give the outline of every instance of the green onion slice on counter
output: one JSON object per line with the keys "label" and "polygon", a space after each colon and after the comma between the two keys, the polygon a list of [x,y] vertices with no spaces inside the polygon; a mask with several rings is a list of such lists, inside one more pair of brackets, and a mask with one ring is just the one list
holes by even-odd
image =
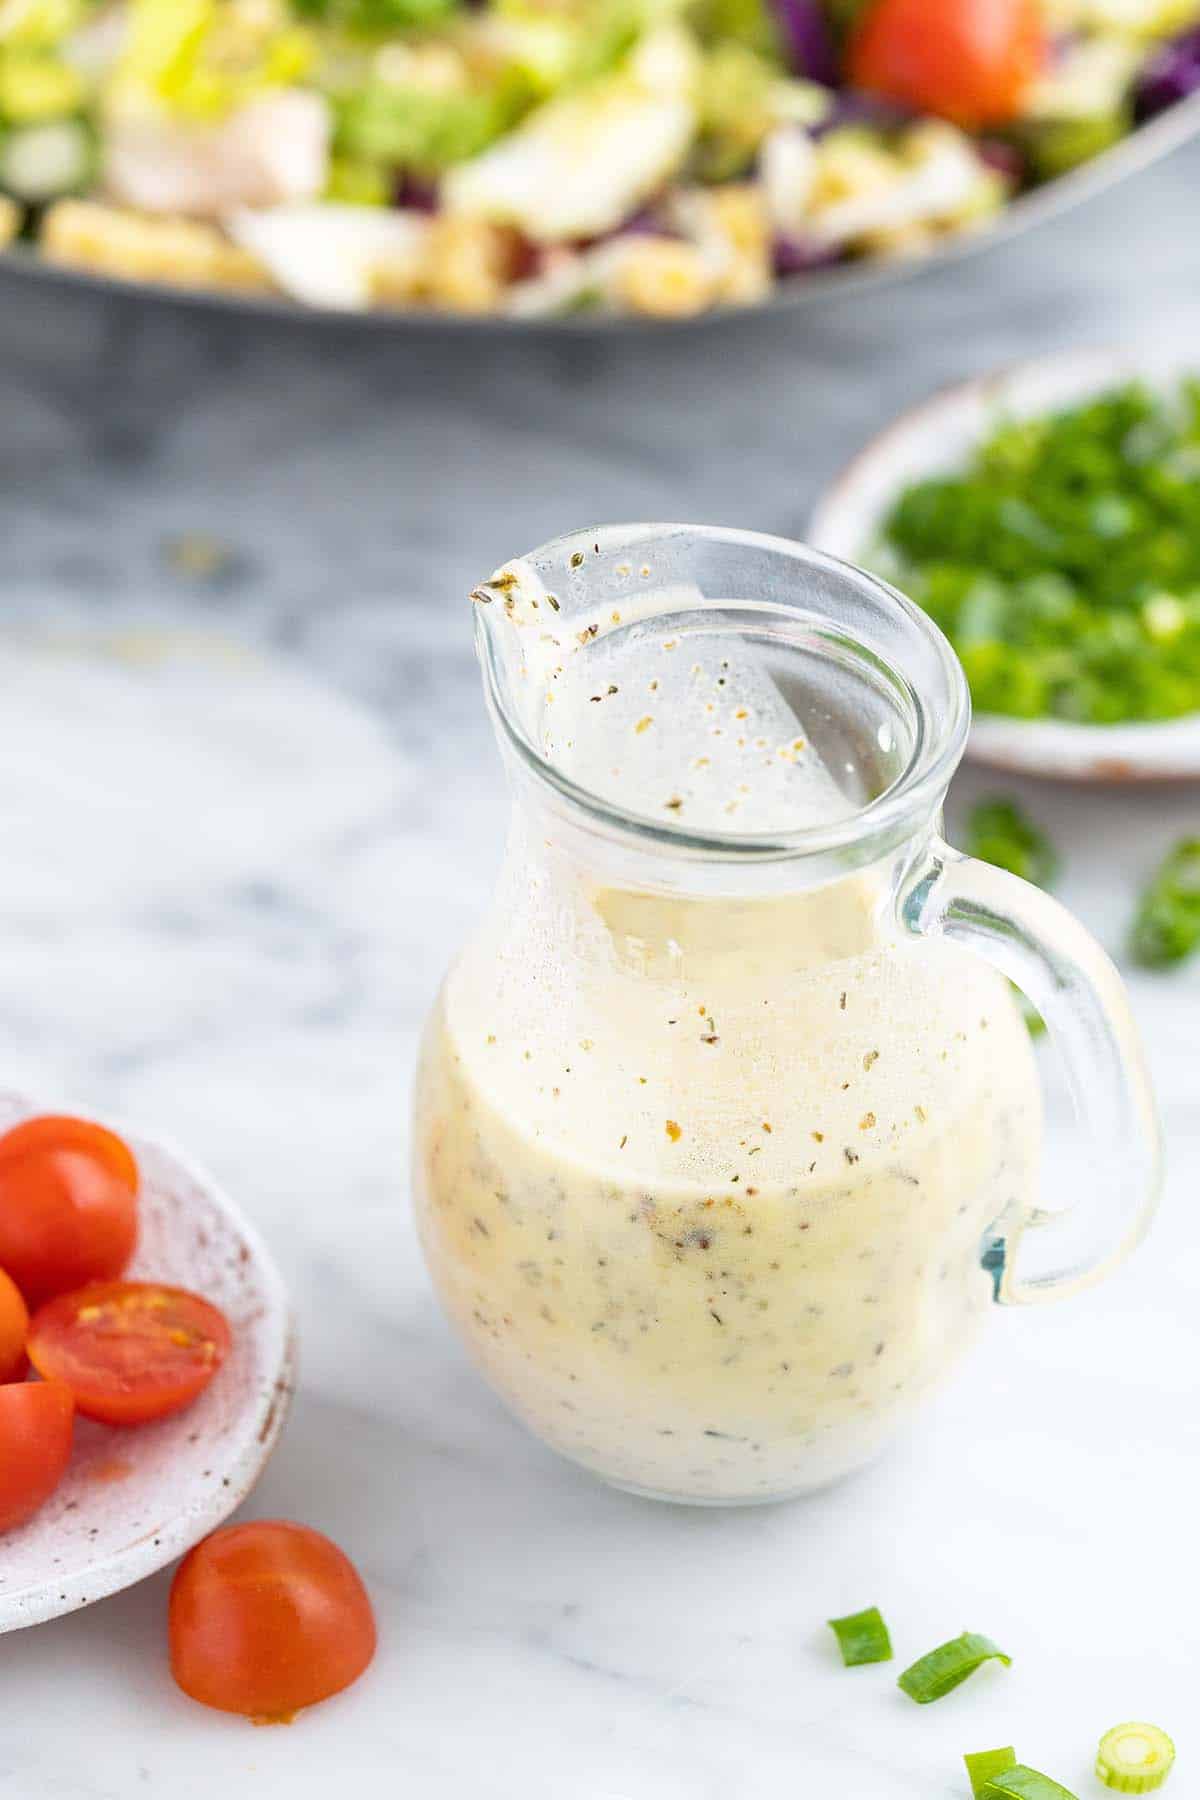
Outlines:
{"label": "green onion slice on counter", "polygon": [[1165,858],[1141,897],[1133,925],[1131,948],[1135,960],[1149,968],[1168,968],[1180,963],[1200,949],[1200,837],[1182,838]]}
{"label": "green onion slice on counter", "polygon": [[887,1626],[878,1608],[873,1607],[855,1614],[827,1621],[837,1637],[844,1665],[848,1667],[890,1661],[893,1653]]}
{"label": "green onion slice on counter", "polygon": [[1018,1765],[1014,1747],[1007,1747],[988,1751],[965,1754],[964,1760],[975,1800],[979,1800],[984,1793],[990,1780]]}
{"label": "green onion slice on counter", "polygon": [[1007,1668],[1012,1660],[987,1637],[976,1633],[966,1633],[934,1649],[905,1670],[898,1679],[898,1686],[918,1704],[926,1704],[938,1700],[955,1689],[988,1660],[998,1660]]}
{"label": "green onion slice on counter", "polygon": [[992,1777],[982,1789],[982,1800],[1078,1800],[1077,1796],[1049,1777],[1024,1765],[1016,1764],[1011,1768]]}
{"label": "green onion slice on counter", "polygon": [[1147,1723],[1131,1722],[1112,1728],[1102,1738],[1097,1755],[1096,1775],[1107,1787],[1120,1793],[1143,1794],[1157,1790],[1166,1779],[1174,1763],[1175,1749],[1173,1742],[1161,1729]]}

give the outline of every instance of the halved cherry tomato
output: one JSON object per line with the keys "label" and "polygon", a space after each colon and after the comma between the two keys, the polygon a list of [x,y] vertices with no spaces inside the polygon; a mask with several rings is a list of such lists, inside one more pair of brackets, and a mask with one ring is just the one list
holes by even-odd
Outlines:
{"label": "halved cherry tomato", "polygon": [[126,1268],[137,1241],[138,1168],[132,1152],[118,1136],[91,1122],[68,1117],[46,1116],[26,1120],[0,1137],[0,1264],[14,1280],[30,1306],[91,1280],[115,1278]]}
{"label": "halved cherry tomato", "polygon": [[63,1381],[73,1394],[79,1412],[108,1424],[139,1424],[167,1416],[190,1404],[206,1387],[227,1355],[231,1340],[228,1324],[219,1310],[200,1297],[180,1289],[139,1282],[95,1283],[46,1303],[33,1317],[27,1345],[31,1362],[45,1378]]}
{"label": "halved cherry tomato", "polygon": [[1014,118],[1046,59],[1048,43],[1041,0],[877,0],[867,11],[850,45],[849,71],[852,84],[917,110],[945,117],[965,127],[1000,125]]}
{"label": "halved cherry tomato", "polygon": [[68,1464],[72,1444],[74,1407],[69,1391],[57,1382],[21,1382],[0,1386],[0,1533],[24,1523],[45,1503],[60,1482]]}
{"label": "halved cherry tomato", "polygon": [[265,1721],[287,1721],[299,1710],[345,1689],[363,1673],[374,1656],[377,1638],[371,1601],[355,1568],[337,1546],[315,1530],[287,1521],[258,1521],[219,1529],[187,1554],[176,1573],[169,1600],[169,1638],[172,1672],[183,1692],[208,1706]]}
{"label": "halved cherry tomato", "polygon": [[29,1323],[29,1315],[20,1291],[5,1272],[0,1268],[0,1384],[19,1380],[26,1371],[25,1341]]}

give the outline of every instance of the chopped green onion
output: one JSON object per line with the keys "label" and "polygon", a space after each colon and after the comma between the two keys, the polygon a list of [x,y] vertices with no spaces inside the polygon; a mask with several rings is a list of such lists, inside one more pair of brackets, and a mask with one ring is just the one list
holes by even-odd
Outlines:
{"label": "chopped green onion", "polygon": [[1096,1763],[1096,1775],[1109,1788],[1122,1793],[1141,1794],[1155,1791],[1166,1779],[1176,1759],[1173,1741],[1161,1729],[1149,1724],[1132,1722],[1113,1728],[1105,1734],[1100,1743]]}
{"label": "chopped green onion", "polygon": [[1045,1019],[1022,992],[1014,986],[1013,990],[1030,1037],[1034,1039],[1041,1038],[1047,1031]]}
{"label": "chopped green onion", "polygon": [[1052,1779],[1024,1765],[1016,1764],[1010,1769],[992,1777],[982,1790],[982,1800],[1078,1800],[1078,1797]]}
{"label": "chopped green onion", "polygon": [[1200,384],[1191,380],[1169,394],[1134,384],[1089,399],[1064,411],[1000,420],[961,469],[910,485],[892,507],[873,557],[880,572],[929,612],[958,650],[978,712],[1106,725],[1124,720],[1173,718],[1200,710],[1200,458]]}
{"label": "chopped green onion", "polygon": [[943,1697],[961,1684],[987,1660],[995,1659],[1009,1667],[1012,1660],[987,1637],[977,1633],[964,1633],[959,1637],[936,1648],[905,1670],[898,1679],[898,1686],[918,1704],[927,1704]]}
{"label": "chopped green onion", "polygon": [[844,1665],[848,1667],[882,1662],[891,1660],[893,1652],[887,1626],[878,1609],[873,1607],[858,1613],[827,1621],[837,1637]]}
{"label": "chopped green onion", "polygon": [[966,827],[966,848],[971,855],[1042,887],[1051,887],[1057,872],[1058,860],[1056,851],[1048,838],[1015,801],[1002,796],[992,796],[978,802],[969,815]]}
{"label": "chopped green onion", "polygon": [[1017,1766],[1017,1760],[1014,1747],[998,1749],[965,1755],[964,1760],[975,1800],[980,1800],[992,1778]]}
{"label": "chopped green onion", "polygon": [[1200,947],[1200,838],[1181,839],[1163,861],[1141,899],[1133,927],[1131,949],[1136,960],[1146,967],[1165,968],[1184,960]]}

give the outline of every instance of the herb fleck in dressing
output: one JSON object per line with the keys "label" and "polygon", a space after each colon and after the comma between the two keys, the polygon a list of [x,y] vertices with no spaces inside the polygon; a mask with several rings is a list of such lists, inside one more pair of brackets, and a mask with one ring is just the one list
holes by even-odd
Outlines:
{"label": "herb fleck in dressing", "polygon": [[[773,1498],[817,1487],[868,1461],[922,1394],[964,1354],[990,1301],[979,1249],[987,1229],[1028,1209],[1040,1138],[1040,1102],[1026,1029],[1001,977],[949,944],[890,940],[874,871],[795,897],[687,899],[601,886],[565,852],[519,831],[491,918],[450,976],[426,1040],[417,1107],[417,1196],[423,1243],[440,1294],[487,1376],[520,1417],[556,1449],[615,1483],[675,1498],[720,1501]],[[684,1029],[717,1018],[721,1031]]]}

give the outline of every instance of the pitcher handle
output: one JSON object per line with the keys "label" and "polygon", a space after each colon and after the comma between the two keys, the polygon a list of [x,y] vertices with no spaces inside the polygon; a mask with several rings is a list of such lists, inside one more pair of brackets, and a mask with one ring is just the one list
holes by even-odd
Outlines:
{"label": "pitcher handle", "polygon": [[1098,944],[1061,904],[1033,885],[934,839],[901,884],[897,905],[902,925],[914,935],[956,941],[991,962],[1016,984],[1042,1016],[1060,1052],[1091,1167],[1077,1200],[1062,1211],[1036,1210],[1024,1219],[999,1221],[982,1247],[982,1262],[994,1278],[996,1299],[1010,1305],[1057,1298],[1104,1278],[1136,1246],[1154,1214],[1162,1178],[1162,1138],[1140,1041],[1121,977]]}

